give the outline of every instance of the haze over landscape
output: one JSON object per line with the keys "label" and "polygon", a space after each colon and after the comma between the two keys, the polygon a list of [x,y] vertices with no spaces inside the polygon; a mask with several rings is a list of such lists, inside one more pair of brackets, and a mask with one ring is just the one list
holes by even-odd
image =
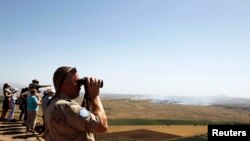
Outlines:
{"label": "haze over landscape", "polygon": [[56,68],[63,65],[76,67],[81,76],[93,76],[104,80],[104,87],[101,91],[102,93],[123,94],[139,94],[167,96],[226,96],[250,98],[250,92],[250,21],[249,17],[250,11],[250,2],[245,0],[213,0],[209,1],[191,0],[179,0],[175,1],[169,0],[138,0],[114,1],[110,0],[100,1],[36,1],[28,0],[22,1],[15,0],[11,1],[0,1],[0,61],[0,83],[12,83],[16,88],[17,85],[26,86],[34,79],[39,79],[41,84],[52,84],[52,77]]}

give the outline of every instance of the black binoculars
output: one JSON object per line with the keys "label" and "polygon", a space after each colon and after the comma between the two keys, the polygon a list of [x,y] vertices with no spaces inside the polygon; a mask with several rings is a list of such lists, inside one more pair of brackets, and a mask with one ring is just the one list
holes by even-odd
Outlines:
{"label": "black binoculars", "polygon": [[[87,82],[87,78],[85,77],[83,78],[78,80],[77,83],[78,85],[82,85],[86,86]],[[99,79],[98,80],[98,84],[99,88],[102,88],[103,86],[103,80]]]}

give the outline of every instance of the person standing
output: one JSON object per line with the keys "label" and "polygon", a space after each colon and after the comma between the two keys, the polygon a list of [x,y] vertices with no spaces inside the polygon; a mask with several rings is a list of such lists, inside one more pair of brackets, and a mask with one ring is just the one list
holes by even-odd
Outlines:
{"label": "person standing", "polygon": [[44,91],[44,96],[42,98],[42,110],[44,114],[47,107],[47,105],[51,98],[53,97],[54,93],[52,89],[46,89],[48,90]]}
{"label": "person standing", "polygon": [[56,93],[50,101],[46,110],[45,111],[45,117],[46,137],[45,135],[46,141],[85,141],[94,141],[95,139],[93,134],[99,132],[103,132],[107,131],[108,127],[107,119],[101,100],[99,96],[99,89],[100,85],[99,81],[95,78],[87,78],[87,86],[85,92],[87,89],[90,99],[90,104],[91,110],[88,110],[84,107],[83,107],[73,100],[79,96],[81,87],[81,84],[77,83],[80,78],[75,68],[69,67],[63,66],[65,67],[59,67],[55,72],[53,78],[54,86],[56,90]]}
{"label": "person standing", "polygon": [[[21,93],[21,95],[25,100],[26,98],[26,102],[27,104],[28,99],[27,98],[30,94],[30,90],[32,89],[36,89],[37,93],[41,93],[40,92],[39,88],[49,87],[52,85],[41,85],[39,84],[39,80],[35,79],[34,80],[33,78],[32,83],[30,83],[28,89],[29,87],[29,90],[23,93]],[[27,105],[26,103],[24,106],[24,125],[27,125],[26,121],[27,123],[27,114],[28,116],[27,111]]]}
{"label": "person standing", "polygon": [[11,87],[8,83],[5,83],[3,86],[4,101],[3,102],[2,111],[1,120],[5,121],[5,118],[7,113],[10,108],[10,97],[12,96]]}
{"label": "person standing", "polygon": [[24,113],[28,113],[26,112],[27,110],[27,97],[26,96],[28,95],[24,96],[26,95],[22,95],[30,90],[29,89],[27,86],[26,88],[22,88],[20,95],[20,97],[19,97],[21,101],[20,105],[19,106],[19,110],[20,108],[21,112],[19,116],[19,121],[22,121]]}
{"label": "person standing", "polygon": [[16,93],[18,89],[16,88],[11,88],[12,96],[10,96],[10,102],[9,100],[10,104],[9,102],[10,109],[9,116],[8,114],[8,119],[6,120],[11,121],[15,121],[15,119],[13,119],[15,110],[15,102],[17,98]]}
{"label": "person standing", "polygon": [[39,96],[37,95],[37,91],[36,89],[32,89],[30,90],[30,94],[27,98],[27,117],[26,128],[26,132],[29,132],[34,133],[34,130],[36,121],[36,117],[37,115],[40,102]]}
{"label": "person standing", "polygon": [[44,114],[47,108],[47,105],[49,101],[50,101],[54,94],[54,91],[51,89],[46,89],[48,90],[44,91],[44,96],[42,98],[42,106],[43,116],[42,117],[43,121],[43,125],[41,126],[43,126],[42,133],[43,131],[44,133],[44,136],[46,136],[46,132],[44,132],[46,129],[45,130],[45,125]]}

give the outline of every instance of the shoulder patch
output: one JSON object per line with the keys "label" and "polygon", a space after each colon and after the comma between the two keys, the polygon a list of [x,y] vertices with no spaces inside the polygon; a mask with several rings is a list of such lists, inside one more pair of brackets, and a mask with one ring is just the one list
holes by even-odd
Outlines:
{"label": "shoulder patch", "polygon": [[81,108],[83,109],[80,109],[80,116],[86,118],[90,116],[90,112],[85,108]]}

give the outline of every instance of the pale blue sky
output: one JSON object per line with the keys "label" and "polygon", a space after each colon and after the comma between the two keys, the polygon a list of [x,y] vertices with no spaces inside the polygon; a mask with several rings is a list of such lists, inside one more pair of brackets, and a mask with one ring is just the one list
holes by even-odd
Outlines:
{"label": "pale blue sky", "polygon": [[85,0],[70,1],[66,0],[45,0],[41,1],[27,0],[0,0],[0,67],[0,83],[9,82],[14,82],[28,85],[32,79],[37,78],[43,84],[52,84],[52,77],[56,68],[63,65],[75,66],[81,76],[94,76],[105,80],[104,87],[101,92],[108,93],[147,94],[176,95],[224,95],[244,97],[250,97],[250,1],[246,0],[132,0],[101,0],[97,1]]}

